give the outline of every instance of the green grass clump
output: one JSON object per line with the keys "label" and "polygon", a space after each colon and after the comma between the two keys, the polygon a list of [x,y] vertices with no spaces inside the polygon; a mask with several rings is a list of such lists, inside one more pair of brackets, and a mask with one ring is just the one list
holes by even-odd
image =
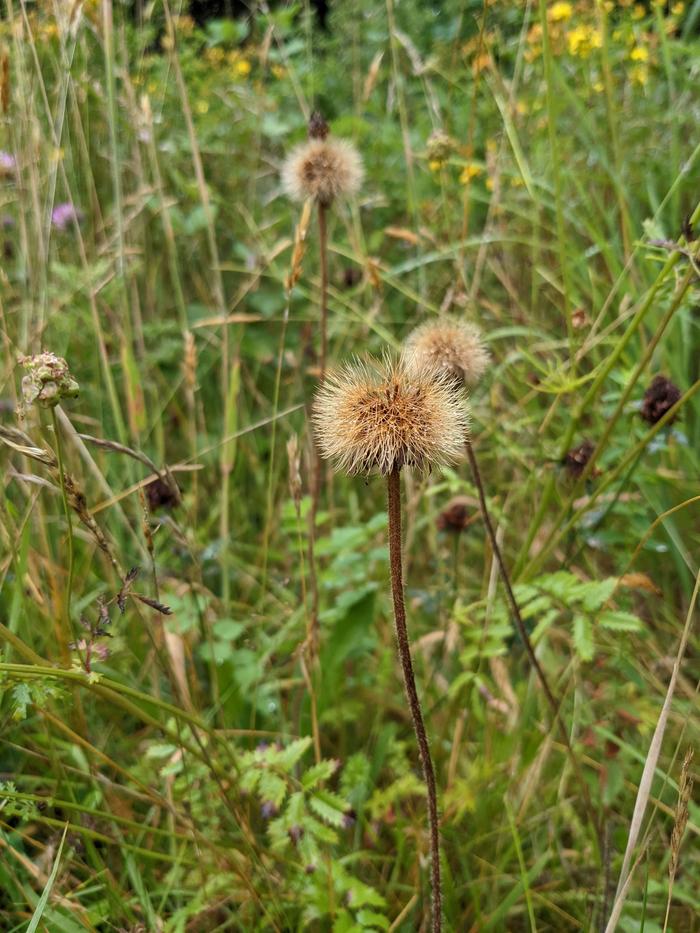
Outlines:
{"label": "green grass clump", "polygon": [[[700,442],[698,39],[700,3],[338,1],[322,31],[306,3],[195,25],[184,2],[126,5],[86,0],[81,4],[6,3],[0,26],[0,697],[0,928],[10,930],[427,930],[430,900],[424,791],[393,641],[384,483],[320,474],[318,497],[308,408],[317,384],[321,285],[317,214],[285,198],[279,170],[316,109],[361,152],[366,176],[358,195],[328,211],[327,364],[399,347],[415,327],[443,312],[479,325],[493,362],[470,398],[473,445],[516,600],[571,741],[568,750],[511,619],[466,462],[422,475],[404,472],[404,573],[413,658],[440,794],[444,923],[453,930],[692,930],[697,922],[700,814],[692,795],[693,749],[700,740],[696,684]],[[22,394],[23,360],[45,351],[66,359],[81,395],[44,408]]]}

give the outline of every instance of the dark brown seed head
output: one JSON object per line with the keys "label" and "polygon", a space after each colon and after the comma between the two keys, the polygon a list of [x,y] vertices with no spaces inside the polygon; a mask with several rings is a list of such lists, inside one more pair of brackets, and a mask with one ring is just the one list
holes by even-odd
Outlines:
{"label": "dark brown seed head", "polygon": [[681,392],[676,385],[663,375],[656,375],[645,392],[640,411],[642,418],[650,424],[654,425],[670,410],[681,397]]}
{"label": "dark brown seed head", "polygon": [[146,493],[149,509],[152,511],[162,508],[169,510],[179,505],[180,501],[180,495],[179,490],[176,485],[170,483],[159,477],[150,482],[146,487]]}
{"label": "dark brown seed head", "polygon": [[572,477],[577,478],[582,474],[593,453],[595,446],[590,440],[586,439],[578,446],[568,451],[563,460],[563,464]]}
{"label": "dark brown seed head", "polygon": [[463,531],[470,523],[470,514],[471,512],[469,500],[463,496],[456,496],[450,500],[438,516],[436,523],[439,530],[457,534]]}
{"label": "dark brown seed head", "polygon": [[318,111],[313,111],[310,117],[308,125],[308,136],[312,139],[326,139],[329,133],[329,126],[322,114]]}

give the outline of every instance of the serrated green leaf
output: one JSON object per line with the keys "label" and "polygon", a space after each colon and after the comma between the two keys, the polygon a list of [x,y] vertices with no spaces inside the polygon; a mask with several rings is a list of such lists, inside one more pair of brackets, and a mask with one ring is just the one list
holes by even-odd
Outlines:
{"label": "serrated green leaf", "polygon": [[609,600],[617,584],[616,578],[609,578],[604,580],[585,583],[583,587],[581,603],[583,609],[587,612],[595,612]]}
{"label": "serrated green leaf", "polygon": [[282,804],[287,794],[287,784],[285,780],[273,772],[261,770],[257,788],[257,792],[262,801],[272,803],[279,808]]}
{"label": "serrated green leaf", "polygon": [[586,616],[578,614],[573,618],[573,636],[574,646],[579,657],[585,661],[589,661],[593,658],[594,652],[593,629],[590,621]]}
{"label": "serrated green leaf", "polygon": [[598,619],[598,624],[602,627],[615,631],[624,631],[635,632],[640,631],[643,627],[643,623],[638,617],[631,613],[625,611],[615,610],[611,610],[602,613]]}
{"label": "serrated green leaf", "polygon": [[307,736],[295,740],[275,755],[275,761],[277,765],[287,771],[291,771],[312,744],[312,738]]}
{"label": "serrated green leaf", "polygon": [[337,795],[329,791],[320,791],[316,792],[309,797],[309,805],[314,812],[322,819],[329,824],[338,828],[343,828],[345,820],[345,815],[348,809],[346,802]]}
{"label": "serrated green leaf", "polygon": [[388,930],[390,927],[390,921],[383,915],[373,911],[363,909],[357,912],[357,920],[361,925],[363,929],[376,930]]}
{"label": "serrated green leaf", "polygon": [[302,787],[306,790],[312,790],[321,783],[329,779],[337,769],[338,765],[337,761],[330,759],[326,759],[312,766],[304,773],[301,779]]}

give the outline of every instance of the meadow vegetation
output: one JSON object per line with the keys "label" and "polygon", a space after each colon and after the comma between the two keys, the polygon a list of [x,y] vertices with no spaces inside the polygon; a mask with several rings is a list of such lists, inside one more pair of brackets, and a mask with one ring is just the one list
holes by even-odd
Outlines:
{"label": "meadow vegetation", "polygon": [[[403,602],[439,801],[443,923],[446,931],[700,930],[700,808],[693,799],[693,751],[700,741],[697,600],[700,577],[700,138],[700,3],[619,0],[337,0],[322,30],[309,3],[253,4],[247,16],[195,23],[184,0],[154,0],[136,13],[116,0],[5,1],[0,34],[0,930],[82,931],[429,930],[436,891],[414,701],[407,702],[393,627]],[[465,400],[433,438],[416,429],[410,447],[351,448],[329,399],[350,371],[337,369],[371,353],[403,387],[396,361],[415,328],[448,318],[479,348],[475,373],[462,365],[452,374],[468,384],[471,440],[460,460]],[[284,161],[320,124],[357,151],[364,167],[316,202],[283,171]],[[333,473],[318,448],[355,474]]]}

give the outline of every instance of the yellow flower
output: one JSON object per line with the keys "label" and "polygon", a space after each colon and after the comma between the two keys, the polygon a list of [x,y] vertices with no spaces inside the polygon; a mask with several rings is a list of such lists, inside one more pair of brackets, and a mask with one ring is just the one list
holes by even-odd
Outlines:
{"label": "yellow flower", "polygon": [[637,3],[634,7],[632,13],[632,18],[635,20],[639,20],[645,17],[645,10],[642,4]]}
{"label": "yellow flower", "polygon": [[555,2],[551,7],[549,11],[549,16],[551,20],[555,22],[568,20],[572,16],[573,10],[572,4],[568,2]]}
{"label": "yellow flower", "polygon": [[567,44],[569,52],[571,55],[583,58],[587,58],[591,51],[602,47],[602,36],[600,31],[590,26],[581,24],[575,27],[567,33]]}
{"label": "yellow flower", "polygon": [[205,100],[201,99],[196,102],[195,107],[196,111],[201,114],[206,114],[209,109],[209,103]]}
{"label": "yellow flower", "polygon": [[602,93],[604,90],[604,85],[602,81],[596,81],[593,85],[593,90],[597,93]]}
{"label": "yellow flower", "polygon": [[635,46],[630,53],[630,58],[632,61],[639,62],[643,63],[648,61],[649,57],[648,49],[642,46]]}
{"label": "yellow flower", "polygon": [[252,65],[250,63],[247,59],[242,59],[236,63],[234,67],[236,74],[242,77],[245,77],[250,74]]}
{"label": "yellow flower", "polygon": [[685,2],[678,2],[673,5],[671,9],[671,13],[675,16],[681,16],[685,9]]}
{"label": "yellow flower", "polygon": [[494,181],[490,176],[486,181],[485,185],[487,190],[491,193],[494,189],[495,185]]}
{"label": "yellow flower", "polygon": [[271,67],[271,72],[275,78],[282,79],[286,73],[284,67],[278,64],[273,64]]}
{"label": "yellow flower", "polygon": [[433,172],[437,172],[442,168],[443,162],[438,159],[433,159],[428,162],[429,169]]}
{"label": "yellow flower", "polygon": [[480,176],[483,172],[483,167],[474,163],[468,163],[464,168],[459,179],[462,184],[468,185],[472,179]]}
{"label": "yellow flower", "polygon": [[649,68],[645,65],[635,65],[630,71],[630,77],[633,83],[643,87],[647,84],[649,76]]}

